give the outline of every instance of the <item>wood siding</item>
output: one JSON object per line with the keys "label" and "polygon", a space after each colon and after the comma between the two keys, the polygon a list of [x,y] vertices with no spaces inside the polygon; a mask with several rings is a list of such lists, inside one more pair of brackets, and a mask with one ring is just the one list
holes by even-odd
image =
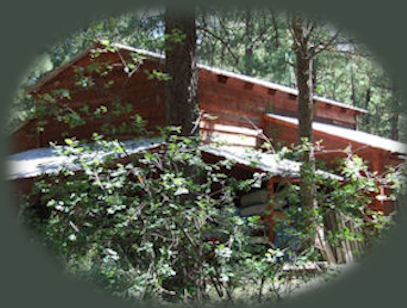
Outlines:
{"label": "wood siding", "polygon": [[[41,95],[56,89],[69,89],[71,100],[60,100],[61,104],[66,104],[77,112],[85,105],[89,105],[91,111],[102,105],[109,107],[115,101],[132,104],[133,112],[122,116],[113,121],[112,125],[119,125],[132,122],[130,117],[135,114],[141,115],[147,122],[147,129],[154,131],[155,127],[165,125],[165,104],[164,81],[149,78],[145,71],[157,70],[163,72],[165,67],[159,59],[145,59],[137,71],[130,75],[124,71],[123,61],[130,61],[131,52],[124,50],[117,52],[108,52],[102,53],[96,58],[92,58],[91,53],[85,54],[60,70],[56,70],[46,82],[39,82],[40,86],[35,89],[32,94],[36,100],[40,100]],[[201,125],[205,131],[215,130],[213,124],[233,125],[237,127],[258,128],[265,129],[263,118],[265,113],[270,112],[286,115],[297,115],[298,104],[296,96],[281,90],[274,90],[261,85],[255,84],[233,77],[224,76],[200,67],[199,72],[199,88],[198,93],[200,109],[206,114],[217,116],[211,120],[204,116]],[[48,146],[50,140],[61,144],[67,136],[76,136],[80,139],[88,139],[94,131],[99,132],[107,117],[108,113],[102,118],[97,119],[81,114],[87,124],[72,128],[53,117],[48,117],[43,133],[37,133],[34,119],[13,134],[15,152],[26,150],[31,148]],[[355,128],[357,111],[329,104],[318,102],[315,106],[315,118],[325,122]],[[84,69],[96,63],[105,63],[114,67],[107,76],[101,76],[94,72],[88,74],[95,81],[95,86],[87,89],[77,85],[78,77],[75,71],[78,67]],[[117,134],[115,138],[124,139],[133,138],[133,135]],[[105,89],[105,85],[111,80],[115,81],[109,89]]]}
{"label": "wood siding", "polygon": [[[128,61],[131,55],[126,51],[120,51],[120,55],[112,52],[103,53],[93,61],[87,54],[65,68],[41,85],[37,91],[31,94],[39,101],[41,95],[59,88],[69,89],[71,96],[70,100],[60,102],[69,104],[69,107],[78,112],[85,105],[89,105],[91,112],[103,104],[109,108],[115,100],[133,105],[133,111],[114,119],[112,125],[118,125],[131,122],[131,115],[140,114],[147,123],[147,129],[155,133],[157,126],[165,126],[165,102],[164,81],[149,77],[145,72],[153,70],[164,71],[164,67],[160,61],[147,58],[134,74],[124,72],[122,57]],[[275,143],[280,142],[286,145],[297,143],[298,137],[297,126],[267,120],[265,114],[270,112],[283,115],[297,116],[298,103],[296,95],[279,90],[272,89],[236,78],[220,75],[207,69],[199,69],[199,106],[202,111],[201,129],[207,141],[213,132],[231,134],[216,128],[216,124],[229,125],[239,128],[259,128]],[[29,121],[12,134],[13,152],[20,152],[29,149],[48,146],[51,141],[62,143],[67,136],[75,136],[79,139],[90,139],[92,132],[98,132],[105,121],[107,113],[101,119],[83,115],[87,124],[72,128],[53,117],[48,117],[43,133],[36,130],[36,120]],[[315,132],[315,140],[324,139],[323,145],[330,153],[316,153],[318,158],[331,162],[336,158],[346,156],[342,151],[350,144],[355,152],[369,162],[372,170],[383,172],[386,165],[397,165],[400,161],[389,152],[365,146],[363,143],[353,142],[323,133]],[[351,128],[355,128],[358,111],[322,102],[314,102],[315,120]],[[102,77],[95,73],[91,74],[96,85],[92,90],[76,86],[75,67],[86,67],[94,61],[109,63],[114,69],[106,76]],[[238,166],[230,171],[230,175],[240,179],[251,176],[253,170],[245,166]],[[32,179],[15,180],[17,190],[26,192],[32,184]],[[270,240],[274,239],[273,226],[273,213],[271,212],[263,218],[267,223]],[[373,196],[375,209],[384,210],[388,213],[391,209],[391,203],[379,202]],[[116,134],[114,138],[127,139],[137,136],[125,134]],[[207,162],[219,159],[208,154],[204,157]],[[269,195],[273,195],[273,181],[268,184]],[[103,88],[111,80],[115,81],[109,89]],[[259,140],[259,135],[254,134],[247,137]],[[216,116],[212,120],[208,115]],[[274,177],[274,181],[280,180]]]}

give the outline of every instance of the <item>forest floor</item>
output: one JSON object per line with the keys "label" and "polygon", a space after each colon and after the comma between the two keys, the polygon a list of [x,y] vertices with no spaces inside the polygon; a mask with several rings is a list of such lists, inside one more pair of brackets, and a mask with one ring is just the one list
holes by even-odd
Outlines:
{"label": "forest floor", "polygon": [[[304,270],[297,270],[287,269],[283,270],[280,278],[273,281],[269,280],[265,281],[261,297],[259,294],[260,281],[256,283],[252,281],[248,282],[244,287],[235,288],[232,295],[234,299],[234,304],[250,305],[263,304],[266,302],[274,302],[283,301],[321,288],[327,286],[332,283],[345,272],[353,267],[350,265],[330,265],[323,268],[312,270],[312,263],[309,268]],[[216,306],[218,304],[225,304],[224,299],[220,299],[215,290],[210,290],[210,300],[203,306],[208,307]]]}

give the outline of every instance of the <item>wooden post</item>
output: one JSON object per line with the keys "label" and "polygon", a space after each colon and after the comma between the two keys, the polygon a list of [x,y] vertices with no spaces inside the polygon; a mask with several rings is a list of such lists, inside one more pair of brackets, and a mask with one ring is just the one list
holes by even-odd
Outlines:
{"label": "wooden post", "polygon": [[[275,221],[273,219],[274,214],[273,205],[272,203],[269,203],[267,211],[267,213],[263,218],[267,228],[267,235],[270,242],[273,242],[275,237],[274,230]],[[272,178],[267,181],[268,200],[270,201],[274,194],[274,182],[273,178]]]}
{"label": "wooden post", "polygon": [[372,150],[370,158],[370,163],[372,170],[372,171],[376,171],[379,175],[383,173],[384,171],[384,165],[383,167],[384,159],[384,155],[380,152],[376,150]]}

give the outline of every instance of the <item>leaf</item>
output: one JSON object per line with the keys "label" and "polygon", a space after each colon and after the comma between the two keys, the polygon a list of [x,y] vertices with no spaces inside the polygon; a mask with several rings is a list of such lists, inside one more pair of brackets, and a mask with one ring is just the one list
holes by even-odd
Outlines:
{"label": "leaf", "polygon": [[181,187],[177,189],[174,194],[176,196],[186,194],[190,193],[189,192],[189,190],[188,189],[184,187]]}
{"label": "leaf", "polygon": [[77,238],[75,234],[71,234],[68,236],[68,240],[71,241],[76,241]]}

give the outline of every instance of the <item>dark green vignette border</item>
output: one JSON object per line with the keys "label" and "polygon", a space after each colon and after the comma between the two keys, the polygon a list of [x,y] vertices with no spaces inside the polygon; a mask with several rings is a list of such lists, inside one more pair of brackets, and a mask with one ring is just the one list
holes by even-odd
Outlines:
{"label": "dark green vignette border", "polygon": [[[79,1],[75,0],[55,1],[36,1],[6,0],[1,3],[0,16],[0,89],[1,123],[5,123],[9,105],[25,71],[40,53],[55,42],[86,25],[95,18],[123,13],[129,10],[134,10],[143,5],[160,4],[177,5],[181,7],[193,3],[202,2],[220,5],[220,1],[160,1],[150,0]],[[93,291],[90,286],[62,274],[58,267],[46,253],[31,246],[24,232],[15,221],[15,213],[10,204],[9,188],[4,180],[0,195],[0,302],[2,307],[101,307],[115,307],[128,306],[119,300]],[[271,5],[277,9],[294,9],[307,13],[316,13],[335,24],[343,26],[355,35],[373,51],[407,97],[406,89],[402,87],[407,82],[407,42],[405,34],[407,23],[403,2],[394,0],[376,1],[338,0],[334,1],[312,0],[305,1],[281,0],[258,1],[254,0],[223,0],[222,5],[236,6],[241,5]],[[403,204],[398,225],[392,233],[391,239],[380,246],[361,264],[339,278],[311,292],[282,303],[281,307],[341,307],[345,306],[360,307],[388,307],[399,306],[405,302],[407,269],[407,247],[405,238],[407,227],[406,211]],[[0,153],[5,156],[8,148],[3,129]],[[5,167],[3,162],[0,169],[5,174]]]}

